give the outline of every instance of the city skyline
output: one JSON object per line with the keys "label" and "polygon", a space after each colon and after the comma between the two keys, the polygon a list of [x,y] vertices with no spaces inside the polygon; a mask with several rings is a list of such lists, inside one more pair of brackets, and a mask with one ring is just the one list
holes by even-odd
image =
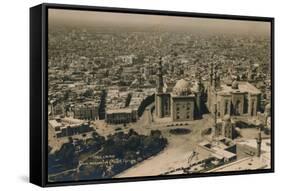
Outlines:
{"label": "city skyline", "polygon": [[195,32],[205,34],[236,34],[253,35],[270,36],[270,23],[259,21],[247,21],[224,19],[201,18],[157,15],[135,14],[105,12],[72,10],[50,9],[48,10],[49,18],[49,26],[51,27],[55,25],[78,27],[83,27],[92,30],[99,30],[96,28],[101,28],[100,30],[106,31],[116,30],[132,32],[134,31],[153,32],[183,32],[187,33],[190,32],[194,33]]}
{"label": "city skyline", "polygon": [[61,10],[49,9],[48,58],[48,181],[53,182],[87,180],[128,178],[129,177],[186,175],[217,172],[250,171],[260,169],[271,169],[271,134],[272,130],[271,123],[271,59],[270,22],[209,19],[182,17],[87,11]]}

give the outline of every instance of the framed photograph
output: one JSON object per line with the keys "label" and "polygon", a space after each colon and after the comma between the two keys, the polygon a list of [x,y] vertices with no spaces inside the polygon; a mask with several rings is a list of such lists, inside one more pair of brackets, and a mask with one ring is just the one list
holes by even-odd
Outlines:
{"label": "framed photograph", "polygon": [[246,174],[274,172],[274,18],[163,11],[70,5],[48,4],[41,4],[30,9],[30,182],[42,186],[52,186],[148,180]]}

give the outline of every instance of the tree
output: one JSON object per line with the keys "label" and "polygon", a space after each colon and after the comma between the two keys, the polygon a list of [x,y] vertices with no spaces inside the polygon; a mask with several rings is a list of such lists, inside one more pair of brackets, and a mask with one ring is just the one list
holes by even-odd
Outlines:
{"label": "tree", "polygon": [[129,136],[135,135],[139,135],[138,134],[134,129],[130,129],[128,133]]}
{"label": "tree", "polygon": [[70,90],[68,90],[64,93],[63,100],[67,100],[69,98],[70,94]]}
{"label": "tree", "polygon": [[63,64],[63,69],[64,71],[68,70],[69,66],[68,64]]}
{"label": "tree", "polygon": [[155,138],[161,138],[162,136],[162,134],[160,130],[151,130],[151,134],[150,135]]}
{"label": "tree", "polygon": [[70,137],[68,137],[68,143],[71,143],[72,145],[73,141],[73,139],[70,135]]}
{"label": "tree", "polygon": [[137,150],[140,145],[140,137],[136,135],[131,135],[133,136],[130,136],[127,142],[127,144],[126,144],[128,149],[130,150],[137,151]]}
{"label": "tree", "polygon": [[51,152],[52,148],[52,147],[48,145],[48,154]]}
{"label": "tree", "polygon": [[83,96],[88,97],[92,97],[94,95],[94,91],[91,89],[87,89],[83,94]]}
{"label": "tree", "polygon": [[58,159],[59,163],[67,169],[72,168],[78,165],[78,157],[75,152],[75,148],[73,144],[69,143],[64,143],[66,144],[63,144],[60,150],[55,153],[55,158]]}
{"label": "tree", "polygon": [[154,93],[153,95],[146,97],[141,103],[139,107],[137,112],[139,117],[142,116],[143,112],[144,112],[146,107],[152,103],[154,102],[155,97]]}

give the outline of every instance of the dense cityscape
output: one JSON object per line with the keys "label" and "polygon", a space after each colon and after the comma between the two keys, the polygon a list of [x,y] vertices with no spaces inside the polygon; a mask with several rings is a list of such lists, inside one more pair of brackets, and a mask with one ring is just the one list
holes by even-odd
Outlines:
{"label": "dense cityscape", "polygon": [[118,31],[110,30],[103,32],[88,28],[62,26],[49,29],[48,57],[48,181],[92,180],[97,179],[182,174],[202,173],[261,169],[270,168],[271,162],[271,71],[270,36],[231,34],[219,33],[215,34],[160,31]]}

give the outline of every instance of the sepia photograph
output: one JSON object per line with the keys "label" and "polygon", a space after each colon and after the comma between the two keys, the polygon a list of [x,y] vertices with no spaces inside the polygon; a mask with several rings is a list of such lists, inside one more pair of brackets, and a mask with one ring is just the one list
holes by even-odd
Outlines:
{"label": "sepia photograph", "polygon": [[273,165],[272,84],[272,23],[268,21],[256,20],[183,16],[102,11],[47,8],[47,19],[47,121],[48,125],[47,134],[47,180],[51,183],[82,181],[88,181],[144,177],[170,177],[181,175],[188,177],[193,175],[216,174],[232,172],[255,172],[259,170],[271,170]]}

